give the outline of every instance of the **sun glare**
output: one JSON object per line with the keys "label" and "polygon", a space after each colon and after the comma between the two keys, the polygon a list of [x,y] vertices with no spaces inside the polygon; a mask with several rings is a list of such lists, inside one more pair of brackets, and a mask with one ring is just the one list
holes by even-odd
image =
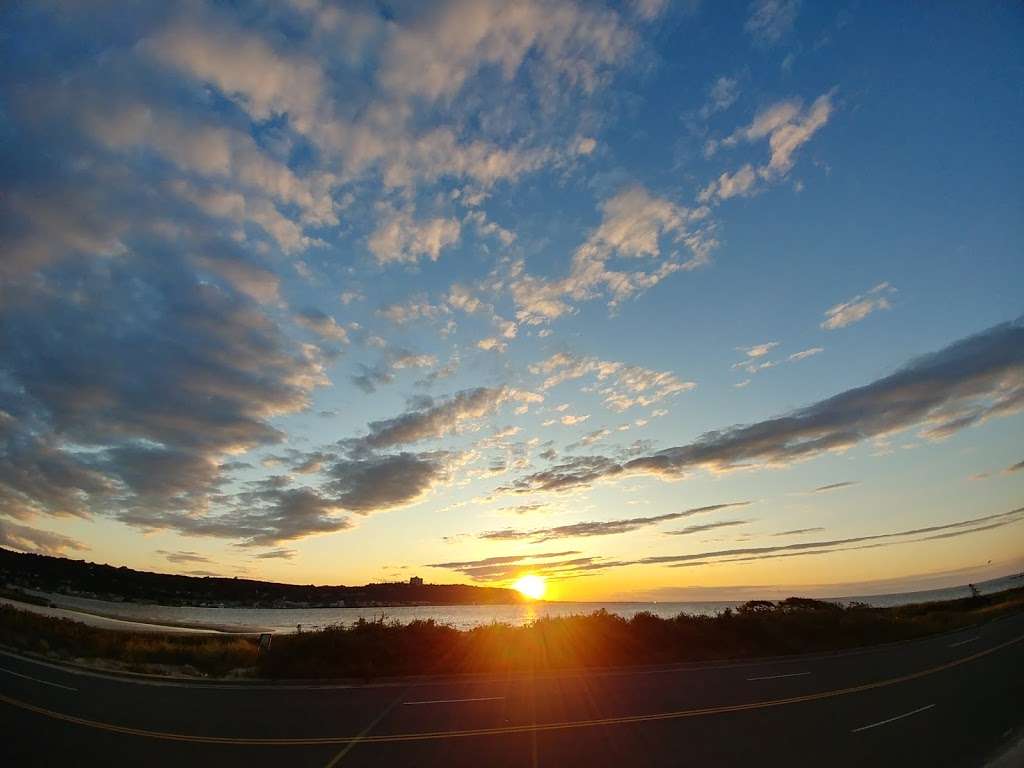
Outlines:
{"label": "sun glare", "polygon": [[540,599],[544,596],[546,589],[545,580],[539,576],[530,574],[522,577],[514,584],[514,588],[524,595],[532,599]]}

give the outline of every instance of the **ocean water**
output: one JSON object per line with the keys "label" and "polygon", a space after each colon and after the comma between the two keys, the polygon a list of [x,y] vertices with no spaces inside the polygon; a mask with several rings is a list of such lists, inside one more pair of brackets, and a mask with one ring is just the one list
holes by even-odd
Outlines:
{"label": "ocean water", "polygon": [[[667,619],[683,612],[693,615],[713,615],[729,607],[734,607],[745,601],[645,602],[544,602],[516,605],[418,606],[375,608],[305,608],[269,609],[182,607],[113,602],[45,593],[34,593],[48,598],[67,614],[88,622],[90,615],[109,617],[124,622],[215,629],[238,632],[295,632],[300,625],[304,631],[336,624],[351,624],[360,618],[371,619],[382,617],[404,623],[416,620],[430,619],[462,629],[498,622],[514,625],[527,624],[539,618],[586,614],[601,610],[628,617],[645,611]],[[846,596],[831,598],[842,602],[859,601],[881,607],[967,597],[971,592],[964,586],[916,592],[863,596]],[[977,583],[980,592],[989,593],[1024,584],[1018,575]]]}

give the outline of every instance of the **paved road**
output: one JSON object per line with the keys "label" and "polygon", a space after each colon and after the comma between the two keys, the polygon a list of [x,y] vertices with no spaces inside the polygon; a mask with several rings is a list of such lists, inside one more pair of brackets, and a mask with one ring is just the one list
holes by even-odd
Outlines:
{"label": "paved road", "polygon": [[365,686],[293,686],[202,684],[127,679],[74,670],[0,653],[0,761],[1,765],[292,766],[629,766],[983,766],[1024,722],[1024,614],[981,627],[910,643],[832,655],[806,656],[746,663],[691,665],[579,675],[522,676],[485,680],[439,680]]}

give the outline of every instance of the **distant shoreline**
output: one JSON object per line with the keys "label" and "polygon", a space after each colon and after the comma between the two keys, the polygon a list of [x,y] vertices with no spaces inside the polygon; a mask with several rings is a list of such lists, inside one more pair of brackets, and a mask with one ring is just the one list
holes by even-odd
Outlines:
{"label": "distant shoreline", "polygon": [[[24,602],[9,590],[4,597],[17,607],[41,615],[78,621],[94,627],[112,630],[167,634],[213,634],[246,637],[266,632],[281,635],[294,634],[298,625],[311,632],[333,625],[348,625],[360,619],[375,620],[379,617],[400,623],[429,619],[465,628],[484,625],[495,621],[514,624],[527,623],[538,618],[585,614],[604,609],[627,617],[641,611],[652,611],[664,617],[682,611],[712,615],[722,609],[739,605],[742,601],[581,602],[567,601],[539,601],[526,605],[514,606],[490,604],[468,605],[463,604],[393,605],[358,608],[288,608],[184,606],[167,606],[156,603],[116,602],[40,590],[26,590]],[[890,593],[874,596],[848,596],[824,599],[839,604],[865,601],[878,607],[889,607],[967,596],[965,585],[943,590],[923,590],[911,593]],[[1020,580],[1017,575],[978,583],[982,592],[987,593],[1014,586]],[[172,612],[210,613],[206,616],[177,616],[159,615],[168,610]]]}

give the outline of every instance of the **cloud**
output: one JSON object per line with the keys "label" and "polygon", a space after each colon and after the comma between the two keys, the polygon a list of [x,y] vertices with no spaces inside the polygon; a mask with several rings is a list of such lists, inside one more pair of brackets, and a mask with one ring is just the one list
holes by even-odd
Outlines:
{"label": "cloud", "polygon": [[638,473],[677,478],[697,468],[717,472],[744,467],[779,467],[830,452],[848,449],[865,440],[884,437],[914,427],[921,427],[924,438],[941,439],[976,423],[1021,411],[1024,406],[1024,319],[1000,325],[956,342],[939,351],[913,360],[895,373],[789,413],[752,424],[706,433],[693,442],[622,462],[603,456],[581,457],[519,479],[510,487],[518,492],[567,490],[625,474]]}
{"label": "cloud", "polygon": [[656,525],[667,521],[680,519],[730,508],[748,506],[751,502],[744,501],[711,505],[689,509],[677,512],[653,516],[628,518],[609,521],[589,521],[560,526],[522,531],[510,529],[481,533],[478,538],[486,540],[526,540],[538,543],[556,539],[612,535],[624,533]]}
{"label": "cloud", "polygon": [[804,535],[804,534],[820,532],[826,529],[822,527],[809,527],[811,528],[794,529],[771,534],[772,537],[779,537],[797,535]]}
{"label": "cloud", "polygon": [[613,13],[572,3],[554,5],[530,0],[516,4],[513,10],[501,2],[486,0],[440,4],[395,28],[384,54],[384,65],[378,77],[383,88],[398,96],[431,102],[454,97],[474,74],[484,67],[493,67],[509,82],[526,63],[531,53],[543,66],[529,69],[531,76],[544,79],[539,83],[542,89],[578,88],[589,93],[602,81],[603,71],[626,56],[635,44],[633,36]]}
{"label": "cloud", "polygon": [[756,358],[763,357],[776,347],[779,346],[779,342],[773,341],[746,347],[738,347],[737,350],[745,353],[750,358]]}
{"label": "cloud", "polygon": [[702,120],[707,120],[713,115],[727,109],[735,103],[739,95],[738,79],[722,75],[712,83],[708,93],[708,100],[697,113]]}
{"label": "cloud", "polygon": [[695,382],[683,381],[673,374],[591,357],[579,357],[565,353],[556,353],[547,359],[530,367],[531,373],[546,376],[540,389],[547,390],[567,381],[592,376],[599,382],[608,382],[597,389],[606,406],[616,412],[622,412],[632,407],[652,405],[678,393],[693,390],[696,386]]}
{"label": "cloud", "polygon": [[[690,270],[708,263],[711,252],[717,244],[710,227],[700,225],[709,212],[704,208],[688,209],[663,198],[653,197],[642,186],[632,186],[622,190],[601,204],[602,222],[574,253],[569,274],[562,279],[548,280],[524,274],[521,262],[515,266],[509,286],[518,308],[517,320],[529,324],[538,324],[558,318],[571,310],[570,301],[582,301],[606,295],[612,308],[652,287],[669,275],[680,270]],[[618,270],[608,265],[614,256],[628,261],[628,269]]]}
{"label": "cloud", "polygon": [[507,343],[496,337],[490,337],[478,340],[476,347],[484,351],[492,351],[502,353],[507,350]]}
{"label": "cloud", "polygon": [[858,484],[858,481],[843,481],[820,486],[815,488],[810,492],[815,493],[821,493],[853,486]]}
{"label": "cloud", "polygon": [[[773,546],[740,548],[676,555],[662,555],[643,558],[636,562],[646,564],[667,564],[675,566],[683,566],[689,563],[728,562],[738,562],[769,558],[775,556],[792,556],[808,554],[819,554],[836,551],[838,547],[855,548],[847,546],[898,538],[920,537],[924,534],[940,533],[940,536],[913,539],[914,542],[943,537],[967,535],[975,532],[1017,523],[1024,518],[1024,507],[1007,512],[983,516],[946,524],[893,532],[880,533],[834,540],[807,542]],[[882,546],[909,542],[891,542]]]}
{"label": "cloud", "polygon": [[753,166],[750,164],[746,164],[733,174],[725,172],[703,189],[699,196],[700,202],[707,202],[717,198],[722,200],[737,196],[742,196],[747,194],[753,189],[758,177]]}
{"label": "cloud", "polygon": [[350,381],[365,393],[370,394],[376,391],[379,386],[391,383],[394,379],[394,371],[415,368],[424,368],[436,365],[437,361],[433,355],[423,354],[417,354],[406,349],[388,348],[384,359],[380,360],[371,367],[361,363],[356,365],[360,372],[350,377]]}
{"label": "cloud", "polygon": [[379,449],[443,437],[456,431],[464,424],[487,416],[508,400],[523,400],[523,394],[505,387],[493,388],[480,387],[461,391],[450,397],[439,400],[427,397],[420,400],[422,406],[393,418],[368,423],[369,433],[357,441],[359,445],[374,449]]}
{"label": "cloud", "polygon": [[389,320],[397,325],[402,325],[419,320],[435,320],[447,312],[445,307],[430,304],[426,298],[421,296],[415,296],[406,303],[389,305],[378,310],[377,314]]}
{"label": "cloud", "polygon": [[349,340],[347,331],[337,323],[336,319],[319,310],[312,308],[308,308],[295,313],[295,320],[298,324],[324,338],[346,344]]}
{"label": "cloud", "polygon": [[0,519],[0,545],[24,552],[33,552],[48,555],[65,555],[70,552],[89,550],[85,545],[67,536],[53,532],[18,524]]}
{"label": "cloud", "polygon": [[744,25],[744,30],[759,44],[769,46],[776,44],[784,37],[791,32],[800,6],[799,0],[755,0],[750,4],[749,15]]}
{"label": "cloud", "polygon": [[1006,473],[1012,473],[1024,470],[1024,461],[1021,461],[1007,467],[1004,471]]}
{"label": "cloud", "polygon": [[586,434],[577,441],[567,446],[566,450],[574,450],[581,447],[588,447],[600,441],[611,434],[610,430],[606,428],[601,428]]}
{"label": "cloud", "polygon": [[886,295],[897,291],[887,283],[881,283],[873,288],[865,295],[858,295],[847,301],[836,305],[825,311],[826,318],[821,324],[821,328],[827,330],[833,330],[847,326],[862,320],[875,311],[890,309],[891,305]]}
{"label": "cloud", "polygon": [[277,548],[253,555],[254,558],[259,559],[292,559],[297,554],[295,550],[282,548]]}
{"label": "cloud", "polygon": [[406,506],[420,500],[438,483],[446,479],[452,454],[443,450],[418,454],[407,452],[394,454],[340,459],[328,468],[326,490],[334,495],[338,506],[362,514]]}
{"label": "cloud", "polygon": [[453,376],[459,368],[460,361],[457,355],[453,355],[453,357],[444,365],[429,372],[424,376],[416,381],[415,385],[423,388],[427,388],[439,381]]}
{"label": "cloud", "polygon": [[309,488],[290,488],[261,487],[256,490],[242,492],[221,498],[217,514],[191,515],[164,509],[135,509],[123,512],[118,517],[124,522],[147,531],[172,530],[194,536],[236,539],[243,546],[268,546],[317,534],[337,532],[351,527],[351,521],[343,515],[345,508],[335,500],[323,496],[316,490]]}
{"label": "cloud", "polygon": [[795,362],[814,356],[823,352],[825,348],[821,347],[814,347],[794,353],[788,356],[788,360],[791,362]]}
{"label": "cloud", "polygon": [[365,393],[369,394],[375,392],[379,385],[385,385],[391,382],[394,378],[391,367],[382,361],[371,367],[360,363],[358,366],[360,373],[351,376],[349,380]]}
{"label": "cloud", "polygon": [[682,529],[671,531],[666,531],[666,535],[689,535],[727,527],[731,527],[748,524],[752,521],[746,520],[733,520],[729,521],[723,521],[694,525],[688,526]]}
{"label": "cloud", "polygon": [[526,573],[543,576],[549,579],[566,578],[583,575],[587,573],[622,566],[621,562],[592,557],[567,557],[581,553],[574,551],[535,554],[491,557],[479,560],[433,564],[428,566],[454,570],[475,581],[486,582],[499,582],[511,580]]}
{"label": "cloud", "polygon": [[559,420],[562,425],[567,426],[574,426],[584,422],[590,418],[589,414],[580,415],[574,414],[566,414],[561,416]]}
{"label": "cloud", "polygon": [[458,220],[438,217],[416,221],[410,212],[384,208],[381,222],[369,238],[368,247],[380,264],[397,263],[414,263],[424,256],[435,262],[444,248],[458,243],[461,232],[461,226]]}
{"label": "cloud", "polygon": [[248,298],[198,280],[166,259],[157,268],[145,252],[126,256],[104,269],[67,275],[67,293],[47,292],[32,295],[32,301],[0,300],[0,343],[4,350],[4,384],[0,384],[0,409],[11,417],[1,439],[8,457],[0,474],[0,510],[15,517],[38,512],[86,516],[98,512],[119,514],[136,506],[202,509],[218,481],[222,456],[281,441],[284,434],[270,423],[272,418],[306,408],[311,390],[327,382],[317,349],[293,341]]}
{"label": "cloud", "polygon": [[799,99],[791,99],[775,103],[758,113],[750,125],[736,130],[720,142],[711,141],[707,147],[712,153],[719,147],[733,147],[742,142],[753,142],[768,138],[770,157],[768,162],[756,167],[748,163],[733,174],[724,173],[705,187],[698,196],[698,200],[704,203],[752,194],[757,191],[757,181],[773,183],[786,177],[795,163],[794,157],[797,150],[812,138],[816,132],[826,125],[834,109],[831,91],[820,96],[804,110]]}
{"label": "cloud", "polygon": [[211,562],[209,558],[192,551],[177,551],[157,550],[157,554],[161,555],[168,561],[176,564],[187,563],[207,563]]}

